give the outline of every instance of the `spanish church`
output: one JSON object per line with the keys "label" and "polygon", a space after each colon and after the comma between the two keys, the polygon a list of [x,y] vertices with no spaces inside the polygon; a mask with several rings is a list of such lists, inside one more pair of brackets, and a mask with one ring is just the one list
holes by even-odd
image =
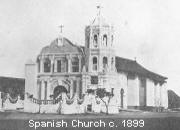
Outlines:
{"label": "spanish church", "polygon": [[[42,113],[51,113],[70,114],[92,112],[98,113],[107,111],[104,102],[108,103],[108,113],[118,113],[122,110],[129,110],[133,109],[155,111],[166,109],[168,106],[168,100],[166,86],[167,78],[151,71],[145,68],[135,60],[123,58],[115,54],[114,29],[110,24],[106,23],[99,11],[97,16],[89,25],[85,27],[85,45],[81,46],[73,43],[62,34],[56,38],[47,46],[43,47],[36,59],[28,61],[25,65],[25,92],[24,111],[35,113],[39,112]],[[97,90],[100,88],[104,89],[108,93],[103,98],[103,100],[97,96]]]}

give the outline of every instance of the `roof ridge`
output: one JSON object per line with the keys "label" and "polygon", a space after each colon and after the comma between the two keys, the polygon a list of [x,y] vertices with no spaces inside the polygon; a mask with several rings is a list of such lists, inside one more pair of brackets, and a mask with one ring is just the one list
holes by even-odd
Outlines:
{"label": "roof ridge", "polygon": [[116,56],[114,57],[120,58],[124,60],[127,60],[132,62],[136,62],[136,61],[131,59],[118,56]]}
{"label": "roof ridge", "polygon": [[0,78],[4,78],[13,79],[25,80],[25,78],[15,77],[4,76],[0,76]]}
{"label": "roof ridge", "polygon": [[116,56],[117,62],[116,60],[116,65],[117,71],[120,71],[118,72],[122,71],[131,72],[146,76],[155,80],[162,82],[162,81],[165,82],[165,80],[168,78],[161,75],[151,71],[147,69],[139,63],[136,61],[129,59]]}

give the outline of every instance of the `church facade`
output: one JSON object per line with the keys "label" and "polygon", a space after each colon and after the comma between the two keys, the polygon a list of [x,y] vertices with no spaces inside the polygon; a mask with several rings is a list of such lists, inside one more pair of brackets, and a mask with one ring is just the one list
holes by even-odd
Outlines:
{"label": "church facade", "polygon": [[54,113],[61,113],[66,114],[92,112],[105,112],[105,106],[102,101],[97,97],[96,92],[98,88],[103,88],[112,95],[109,101],[108,100],[109,113],[117,113],[121,110],[126,109],[158,110],[161,108],[167,108],[168,103],[166,85],[166,77],[157,74],[148,70],[142,66],[136,61],[120,57],[115,54],[114,43],[114,27],[104,22],[104,20],[100,14],[98,14],[94,21],[90,25],[85,27],[85,46],[79,46],[74,44],[62,35],[57,38],[47,46],[43,47],[37,58],[36,62],[28,61],[25,66],[25,93],[24,110],[29,112]]}

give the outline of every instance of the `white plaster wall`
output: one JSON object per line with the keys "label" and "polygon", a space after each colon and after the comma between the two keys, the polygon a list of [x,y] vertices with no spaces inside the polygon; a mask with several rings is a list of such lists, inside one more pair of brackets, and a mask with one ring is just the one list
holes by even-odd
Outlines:
{"label": "white plaster wall", "polygon": [[26,101],[24,103],[24,111],[27,112],[32,113],[36,113],[40,112],[39,105],[32,102],[28,99],[26,99]]}
{"label": "white plaster wall", "polygon": [[136,75],[135,79],[128,79],[127,93],[128,93],[127,105],[130,106],[139,106],[139,81],[137,76]]}
{"label": "white plaster wall", "polygon": [[162,87],[161,91],[162,95],[162,105],[164,108],[168,108],[168,95],[167,88],[166,84],[163,84]]}
{"label": "white plaster wall", "polygon": [[158,83],[156,86],[156,94],[154,95],[156,95],[155,99],[155,103],[157,107],[159,107],[161,102],[160,99],[160,85]]}
{"label": "white plaster wall", "polygon": [[121,104],[121,88],[125,89],[124,90],[124,97],[123,95],[124,103],[123,101],[124,105],[124,108],[127,108],[127,100],[128,96],[127,83],[127,75],[124,73],[118,73],[117,82],[116,80],[117,84],[116,87],[114,91],[115,96],[117,100],[118,105],[120,108]]}
{"label": "white plaster wall", "polygon": [[118,101],[116,97],[112,97],[112,99],[111,99],[108,107],[109,113],[113,114],[118,113],[119,113],[119,105],[117,105],[118,103]]}
{"label": "white plaster wall", "polygon": [[45,105],[43,103],[40,107],[40,113],[58,113],[59,104],[58,103],[56,104],[49,104]]}
{"label": "white plaster wall", "polygon": [[[29,111],[30,108],[31,110],[31,105],[27,102],[29,102],[27,98],[27,94],[26,93],[33,94],[34,99],[35,98],[38,98],[38,93],[36,92],[38,92],[37,88],[36,75],[37,71],[36,70],[36,64],[34,63],[28,63],[25,65],[25,96],[24,105],[24,109],[25,111]],[[32,111],[34,111],[33,109]],[[36,112],[36,109],[35,110]]]}
{"label": "white plaster wall", "polygon": [[37,98],[37,90],[38,92],[37,88],[36,75],[37,71],[36,73],[36,64],[26,64],[25,67],[25,93],[28,92],[29,94],[33,94],[33,97]]}
{"label": "white plaster wall", "polygon": [[24,104],[23,100],[17,99],[19,100],[15,103],[11,103],[8,98],[7,100],[6,98],[6,101],[4,103],[4,108],[2,109],[9,110],[15,110],[19,108],[20,109],[21,107],[21,110],[24,106]]}
{"label": "white plaster wall", "polygon": [[149,79],[147,79],[146,82],[146,96],[147,94],[146,99],[146,105],[149,106],[155,106],[155,92],[154,94],[155,90],[154,90],[156,86],[155,86],[153,81]]}

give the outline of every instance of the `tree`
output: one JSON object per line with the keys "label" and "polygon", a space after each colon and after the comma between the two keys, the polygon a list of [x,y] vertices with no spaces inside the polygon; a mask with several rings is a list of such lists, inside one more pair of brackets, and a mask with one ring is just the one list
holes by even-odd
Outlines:
{"label": "tree", "polygon": [[[113,94],[109,92],[106,91],[105,88],[98,88],[96,91],[97,98],[98,96],[105,105],[106,109],[106,114],[108,114],[108,108],[110,101],[111,97],[112,99]],[[107,97],[109,99],[106,100],[103,98]]]}

